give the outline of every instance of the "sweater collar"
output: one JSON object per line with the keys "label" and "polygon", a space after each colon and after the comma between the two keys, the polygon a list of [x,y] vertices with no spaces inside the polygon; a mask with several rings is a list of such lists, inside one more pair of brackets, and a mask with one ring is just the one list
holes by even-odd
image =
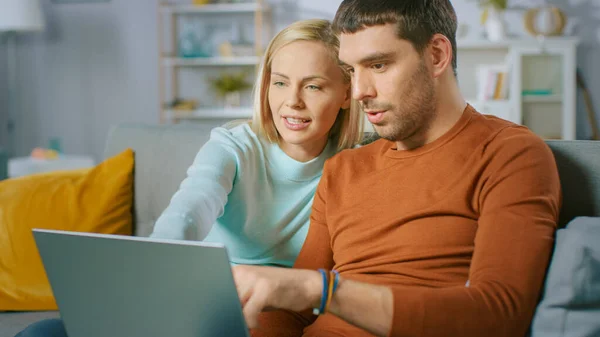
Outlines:
{"label": "sweater collar", "polygon": [[460,133],[467,125],[471,119],[475,111],[471,105],[467,104],[467,105],[458,121],[447,132],[437,139],[432,142],[415,149],[409,150],[401,150],[399,152],[396,148],[396,143],[388,140],[388,145],[386,148],[385,153],[388,157],[397,158],[406,158],[419,156],[435,150],[448,142]]}
{"label": "sweater collar", "polygon": [[335,141],[329,140],[320,155],[307,162],[300,162],[287,155],[280,147],[277,143],[271,143],[263,139],[263,144],[266,151],[266,161],[268,165],[276,174],[278,176],[291,181],[304,181],[311,180],[322,175],[322,171],[326,160],[335,155],[337,151]]}

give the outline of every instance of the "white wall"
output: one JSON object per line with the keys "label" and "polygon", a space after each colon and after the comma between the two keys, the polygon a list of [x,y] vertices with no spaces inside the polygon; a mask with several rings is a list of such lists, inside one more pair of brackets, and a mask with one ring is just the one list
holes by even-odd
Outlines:
{"label": "white wall", "polygon": [[[21,36],[18,41],[18,112],[16,136],[18,154],[27,154],[34,146],[47,146],[49,138],[60,137],[66,153],[91,154],[100,160],[109,125],[126,122],[158,123],[158,86],[156,0],[112,0],[107,3],[58,5],[49,0],[43,0],[48,29],[42,33]],[[595,93],[594,102],[600,116],[600,70],[593,65],[594,60],[600,59],[600,10],[590,4],[600,4],[598,0],[572,0],[572,5],[560,4],[569,14],[581,17],[581,28],[578,32],[584,42],[579,51],[579,65],[586,75],[591,91]],[[274,28],[279,29],[294,20],[312,17],[332,18],[340,0],[269,0],[274,6]],[[460,20],[471,25],[470,34],[479,35],[479,11],[470,0],[453,0]],[[583,105],[579,103],[578,138],[590,137]],[[519,11],[510,13],[511,27],[515,34],[524,34]],[[6,72],[4,56],[0,56],[0,91],[5,92],[4,80]],[[0,45],[0,53],[6,50]],[[212,121],[216,126],[221,121]],[[0,92],[0,99],[5,100]]]}
{"label": "white wall", "polygon": [[106,4],[83,4],[60,5],[44,0],[44,8],[48,27],[43,33],[20,36],[18,43],[18,70],[19,86],[16,139],[18,153],[26,155],[34,146],[47,146],[50,138],[61,137],[65,152],[81,154],[85,153],[100,158],[109,124],[124,122],[156,122],[158,114],[156,101],[157,91],[156,15],[154,6],[146,0],[114,0]]}

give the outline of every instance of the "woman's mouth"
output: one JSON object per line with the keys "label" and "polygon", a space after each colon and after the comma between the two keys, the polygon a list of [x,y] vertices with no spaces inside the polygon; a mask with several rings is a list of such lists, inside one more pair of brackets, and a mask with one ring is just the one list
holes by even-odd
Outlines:
{"label": "woman's mouth", "polygon": [[297,131],[302,130],[306,128],[310,125],[311,121],[310,119],[307,119],[299,117],[288,117],[284,116],[282,117],[285,127],[293,131]]}

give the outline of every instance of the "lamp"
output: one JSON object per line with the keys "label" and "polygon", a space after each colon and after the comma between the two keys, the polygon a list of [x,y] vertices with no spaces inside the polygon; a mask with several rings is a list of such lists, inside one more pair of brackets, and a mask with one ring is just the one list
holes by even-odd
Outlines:
{"label": "lamp", "polygon": [[0,0],[0,37],[3,35],[6,41],[8,82],[8,95],[7,99],[8,109],[7,124],[0,126],[0,134],[4,133],[2,129],[7,130],[6,148],[9,157],[14,155],[14,146],[13,142],[14,132],[14,119],[16,112],[16,70],[17,66],[16,45],[16,35],[20,32],[27,32],[44,30],[45,22],[39,0]]}

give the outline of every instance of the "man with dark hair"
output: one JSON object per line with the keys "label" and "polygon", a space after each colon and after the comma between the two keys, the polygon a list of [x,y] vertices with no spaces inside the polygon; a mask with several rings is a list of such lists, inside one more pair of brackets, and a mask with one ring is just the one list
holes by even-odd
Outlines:
{"label": "man with dark hair", "polygon": [[[234,267],[234,275],[247,321],[256,336],[520,336],[526,334],[536,306],[551,253],[561,200],[560,182],[552,152],[541,139],[526,128],[495,117],[480,114],[463,99],[456,80],[456,15],[449,0],[343,0],[334,20],[334,26],[341,36],[340,59],[352,74],[353,98],[358,100],[381,139],[360,148],[344,151],[328,161],[314,199],[309,233],[293,269],[242,266]],[[267,308],[283,309],[263,312]]]}

